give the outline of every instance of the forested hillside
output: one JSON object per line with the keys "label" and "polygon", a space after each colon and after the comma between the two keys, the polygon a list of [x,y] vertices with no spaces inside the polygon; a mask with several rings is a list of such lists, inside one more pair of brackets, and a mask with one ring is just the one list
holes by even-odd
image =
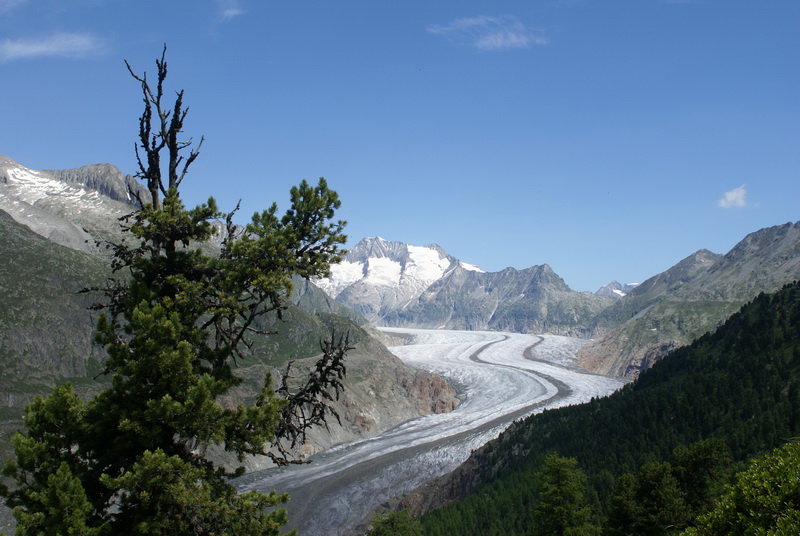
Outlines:
{"label": "forested hillside", "polygon": [[[604,525],[606,534],[641,533],[676,533],[693,524],[697,515],[708,509],[737,464],[781,446],[800,434],[800,286],[796,282],[771,295],[759,295],[715,331],[670,354],[616,394],[585,404],[543,412],[516,424],[474,456],[465,470],[480,472],[477,484],[466,500],[423,516],[426,534],[529,534],[536,524],[537,493],[542,493],[543,470],[548,454],[577,460],[574,472],[586,474],[585,503],[594,513],[590,524],[596,529]],[[454,474],[451,483],[465,481],[463,475]]]}

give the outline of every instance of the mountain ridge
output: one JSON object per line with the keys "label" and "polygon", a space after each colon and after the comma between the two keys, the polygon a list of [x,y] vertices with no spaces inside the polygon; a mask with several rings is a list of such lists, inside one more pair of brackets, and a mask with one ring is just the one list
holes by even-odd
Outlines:
{"label": "mountain ridge", "polygon": [[669,269],[648,279],[595,318],[588,328],[588,335],[595,339],[577,352],[581,365],[596,373],[633,377],[675,348],[682,346],[716,327],[748,301],[762,292],[773,292],[800,277],[800,223],[790,222],[750,232],[725,255],[702,249],[688,256]]}
{"label": "mountain ridge", "polygon": [[135,192],[146,201],[150,196],[141,185],[137,185],[133,177],[126,175],[110,164],[96,164],[79,168],[63,170],[33,170],[5,156],[0,155],[0,208],[9,214],[13,219],[55,243],[74,249],[91,253],[99,253],[97,241],[120,240],[121,234],[117,218],[134,211],[134,201],[129,192]]}
{"label": "mountain ridge", "polygon": [[594,293],[600,295],[605,295],[617,298],[623,297],[629,293],[639,285],[638,283],[620,283],[614,280],[600,288]]}
{"label": "mountain ridge", "polygon": [[[521,269],[509,268],[491,273],[452,257],[440,245],[415,246],[374,237],[361,240],[332,271],[332,278],[314,281],[339,303],[372,322],[389,326],[546,332],[594,339],[579,354],[581,365],[595,372],[633,377],[669,351],[688,342],[722,322],[743,303],[761,291],[771,291],[800,276],[800,223],[788,223],[752,232],[724,255],[702,249],[632,288],[612,282],[593,294],[573,291],[547,264]],[[142,186],[110,164],[96,164],[65,170],[32,171],[11,159],[0,154],[0,210],[53,242],[93,254],[101,253],[97,244],[121,239],[117,218],[131,211],[134,202],[129,191],[147,196]],[[218,245],[221,233],[213,238]]]}
{"label": "mountain ridge", "polygon": [[450,255],[438,245],[417,246],[370,237],[361,240],[344,258],[341,264],[332,267],[331,277],[317,282],[321,288],[371,321],[384,326],[481,330],[488,329],[527,332],[539,331],[560,334],[569,334],[613,301],[609,297],[574,291],[546,264],[523,269],[507,268],[498,272],[485,272]]}

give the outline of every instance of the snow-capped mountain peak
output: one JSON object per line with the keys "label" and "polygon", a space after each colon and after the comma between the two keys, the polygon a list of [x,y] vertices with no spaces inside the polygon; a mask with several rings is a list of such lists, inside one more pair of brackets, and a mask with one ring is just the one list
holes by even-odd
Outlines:
{"label": "snow-capped mountain peak", "polygon": [[97,198],[99,194],[95,191],[90,191],[83,187],[56,180],[47,174],[29,169],[14,162],[9,159],[4,158],[2,163],[5,164],[0,171],[3,177],[1,180],[9,190],[13,190],[18,200],[33,205],[45,198],[57,196],[71,198],[76,201],[81,199],[85,200]]}
{"label": "snow-capped mountain peak", "polygon": [[396,288],[401,295],[407,299],[418,296],[422,291],[449,271],[460,265],[463,269],[480,270],[475,267],[462,263],[450,256],[438,245],[416,246],[403,243],[386,241],[378,236],[364,239],[349,251],[341,263],[331,267],[331,276],[315,282],[333,298],[349,287],[359,282],[380,287]]}
{"label": "snow-capped mountain peak", "polygon": [[375,238],[366,238],[352,248],[341,263],[331,267],[331,276],[314,282],[334,298],[378,325],[460,329],[492,329],[564,331],[608,304],[608,299],[574,292],[546,265],[536,266],[523,270],[508,268],[501,272],[487,273],[450,255],[437,245],[417,246]]}
{"label": "snow-capped mountain peak", "polygon": [[639,285],[639,283],[628,283],[622,284],[615,280],[600,288],[594,293],[597,295],[612,296],[610,297],[620,298],[626,296],[628,293]]}

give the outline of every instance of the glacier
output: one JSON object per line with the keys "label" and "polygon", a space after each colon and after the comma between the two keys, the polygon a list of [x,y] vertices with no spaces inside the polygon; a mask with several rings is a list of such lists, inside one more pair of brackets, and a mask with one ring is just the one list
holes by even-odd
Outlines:
{"label": "glacier", "polygon": [[483,331],[470,331],[381,328],[384,332],[411,337],[410,344],[389,348],[406,363],[439,374],[458,387],[462,404],[451,413],[430,415],[404,423],[376,437],[336,446],[317,456],[310,464],[271,469],[247,475],[236,481],[239,490],[288,491],[292,499],[287,506],[291,528],[297,528],[307,535],[349,534],[367,518],[376,506],[412,490],[431,479],[451,471],[466,460],[470,453],[498,435],[513,421],[544,409],[583,402],[609,394],[623,385],[621,380],[588,373],[577,367],[575,353],[586,341],[568,337]]}

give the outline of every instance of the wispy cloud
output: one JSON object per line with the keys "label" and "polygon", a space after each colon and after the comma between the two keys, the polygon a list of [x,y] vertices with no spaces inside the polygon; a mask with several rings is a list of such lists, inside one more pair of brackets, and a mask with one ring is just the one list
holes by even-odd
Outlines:
{"label": "wispy cloud", "polygon": [[3,62],[44,57],[83,58],[100,54],[105,47],[104,40],[88,34],[60,33],[51,36],[25,39],[7,39],[0,41],[0,61]]}
{"label": "wispy cloud", "polygon": [[528,28],[517,18],[513,16],[492,17],[488,16],[473,17],[457,19],[445,25],[430,25],[425,29],[430,33],[442,36],[458,44],[472,46],[479,49],[494,51],[525,48],[531,45],[543,45],[548,43],[548,39],[542,30],[536,30]]}
{"label": "wispy cloud", "polygon": [[718,202],[718,206],[725,208],[741,208],[747,206],[746,197],[747,193],[744,184],[732,190],[725,192],[722,198]]}
{"label": "wispy cloud", "polygon": [[26,2],[28,0],[0,0],[0,15],[1,15]]}
{"label": "wispy cloud", "polygon": [[217,2],[222,20],[227,21],[232,19],[244,13],[239,0],[217,0]]}

